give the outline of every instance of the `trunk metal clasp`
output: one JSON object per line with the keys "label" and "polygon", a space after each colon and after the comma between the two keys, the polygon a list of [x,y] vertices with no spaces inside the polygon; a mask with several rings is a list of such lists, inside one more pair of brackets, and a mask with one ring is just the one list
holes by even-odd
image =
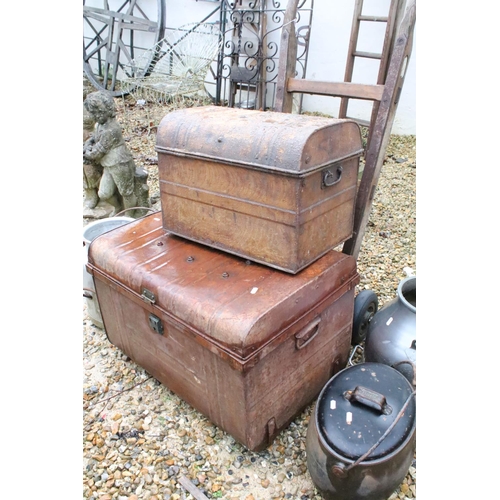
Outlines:
{"label": "trunk metal clasp", "polygon": [[156,299],[154,293],[144,288],[142,292],[141,298],[146,302],[150,304],[151,305],[155,303]]}

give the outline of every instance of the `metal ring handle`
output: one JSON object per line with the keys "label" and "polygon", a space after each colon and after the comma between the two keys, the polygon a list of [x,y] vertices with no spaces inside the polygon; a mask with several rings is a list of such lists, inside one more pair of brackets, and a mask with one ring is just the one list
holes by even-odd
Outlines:
{"label": "metal ring handle", "polygon": [[336,167],[335,171],[328,169],[323,171],[322,182],[322,188],[330,187],[340,182],[342,175],[343,169],[340,165]]}

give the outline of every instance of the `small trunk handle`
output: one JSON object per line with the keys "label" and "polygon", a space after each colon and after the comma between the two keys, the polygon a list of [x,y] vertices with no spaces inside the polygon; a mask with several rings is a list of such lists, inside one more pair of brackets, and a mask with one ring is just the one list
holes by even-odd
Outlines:
{"label": "small trunk handle", "polygon": [[335,169],[335,166],[334,166],[323,171],[322,182],[322,189],[330,187],[340,182],[342,175],[343,169],[341,165],[337,165]]}
{"label": "small trunk handle", "polygon": [[319,324],[321,321],[321,317],[319,316],[309,324],[302,330],[295,335],[295,344],[297,349],[300,350],[306,346],[315,338],[319,331]]}

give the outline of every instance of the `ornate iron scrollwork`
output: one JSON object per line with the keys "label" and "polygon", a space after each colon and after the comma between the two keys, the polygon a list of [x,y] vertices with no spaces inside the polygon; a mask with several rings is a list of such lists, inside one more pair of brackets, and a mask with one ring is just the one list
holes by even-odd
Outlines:
{"label": "ornate iron scrollwork", "polygon": [[[274,103],[278,70],[279,43],[286,5],[282,5],[283,1],[273,0],[221,0],[220,15],[220,23],[223,39],[222,49],[218,59],[217,86],[215,100],[216,104],[226,104],[230,106],[261,109],[273,108]],[[298,6],[296,22],[296,32],[298,40],[297,71],[298,78],[305,78],[308,48],[314,0],[302,0]]]}

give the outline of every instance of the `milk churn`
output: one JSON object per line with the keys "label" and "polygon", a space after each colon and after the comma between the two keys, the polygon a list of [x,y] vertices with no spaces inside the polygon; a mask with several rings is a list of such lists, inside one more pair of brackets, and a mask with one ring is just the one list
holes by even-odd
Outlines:
{"label": "milk churn", "polygon": [[329,380],[320,393],[308,426],[306,445],[308,470],[315,485],[325,500],[387,500],[404,479],[413,460],[416,443],[416,409],[415,392],[409,381],[399,372],[386,364],[365,362],[342,370]]}
{"label": "milk churn", "polygon": [[405,375],[410,382],[415,384],[416,373],[416,276],[408,276],[399,283],[397,290],[397,296],[378,310],[371,319],[368,326],[364,350],[364,360],[368,362],[375,362],[382,363],[392,366]]}
{"label": "milk churn", "polygon": [[134,218],[122,216],[113,217],[97,220],[90,223],[83,228],[83,295],[87,304],[87,312],[89,317],[96,326],[103,329],[103,324],[98,302],[96,297],[94,284],[92,276],[87,272],[86,267],[88,260],[88,249],[91,242],[97,237],[109,231],[134,220]]}

